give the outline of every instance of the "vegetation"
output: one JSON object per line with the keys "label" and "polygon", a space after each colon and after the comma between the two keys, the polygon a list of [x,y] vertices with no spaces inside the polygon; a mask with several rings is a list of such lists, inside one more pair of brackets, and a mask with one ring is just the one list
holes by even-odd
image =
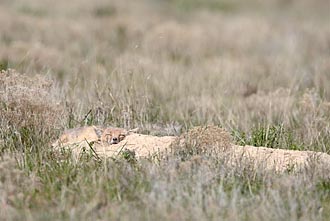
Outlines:
{"label": "vegetation", "polygon": [[261,1],[193,0],[90,1],[86,0],[59,1],[41,0],[14,0],[0,2],[0,88],[0,220],[9,220],[220,220],[330,220],[330,169],[317,170],[311,165],[296,175],[290,172],[282,174],[260,168],[252,168],[250,162],[239,162],[236,167],[229,166],[227,155],[208,151],[196,151],[193,145],[154,159],[136,160],[133,152],[124,149],[118,158],[105,159],[96,158],[88,151],[77,160],[73,160],[69,151],[55,152],[50,145],[65,128],[96,124],[133,128],[138,127],[145,133],[157,135],[179,135],[195,125],[218,125],[231,132],[235,144],[299,150],[311,150],[330,153],[330,29],[329,2],[324,0]]}

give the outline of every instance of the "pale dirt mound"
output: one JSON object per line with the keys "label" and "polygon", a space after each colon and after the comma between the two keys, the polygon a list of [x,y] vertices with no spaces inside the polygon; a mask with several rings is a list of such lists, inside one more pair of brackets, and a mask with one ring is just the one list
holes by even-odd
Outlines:
{"label": "pale dirt mound", "polygon": [[275,149],[263,147],[248,146],[244,146],[232,145],[232,148],[228,156],[231,165],[236,166],[242,162],[242,161],[247,162],[255,168],[270,170],[274,170],[278,172],[293,172],[298,171],[312,167],[318,168],[320,169],[325,167],[330,169],[330,155],[325,153],[310,151],[303,151],[280,149]]}
{"label": "pale dirt mound", "polygon": [[319,153],[311,151],[298,151],[249,146],[238,146],[231,143],[231,138],[230,134],[221,128],[213,126],[196,127],[178,137],[170,136],[159,137],[150,135],[134,134],[129,135],[122,141],[118,144],[108,145],[102,145],[98,143],[89,143],[86,141],[62,146],[63,148],[72,150],[74,156],[79,157],[82,152],[90,151],[98,158],[119,156],[124,151],[128,150],[135,153],[135,157],[137,158],[154,156],[161,153],[164,154],[177,150],[187,150],[189,153],[189,148],[193,148],[197,154],[210,150],[222,157],[228,165],[235,167],[240,167],[243,163],[255,169],[260,169],[273,170],[279,172],[287,172],[297,171],[309,167],[315,166],[321,168],[325,167],[330,168],[330,155],[323,153]]}

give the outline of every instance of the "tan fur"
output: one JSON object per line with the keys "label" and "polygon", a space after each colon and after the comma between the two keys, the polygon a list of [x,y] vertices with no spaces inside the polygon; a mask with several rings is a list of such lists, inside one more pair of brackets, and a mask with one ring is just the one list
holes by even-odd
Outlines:
{"label": "tan fur", "polygon": [[52,146],[60,146],[58,145],[77,143],[84,141],[93,142],[98,142],[107,145],[116,144],[123,140],[128,134],[132,132],[137,132],[138,128],[131,130],[128,131],[122,128],[118,128],[112,127],[106,128],[98,126],[84,126],[86,127],[75,128],[67,130],[63,133],[60,137]]}
{"label": "tan fur", "polygon": [[70,129],[64,132],[60,137],[58,141],[60,144],[71,143],[75,143],[87,140],[89,142],[93,142],[100,141],[101,133],[102,133],[102,129],[98,127],[94,126],[85,126],[87,127],[82,127],[78,128]]}

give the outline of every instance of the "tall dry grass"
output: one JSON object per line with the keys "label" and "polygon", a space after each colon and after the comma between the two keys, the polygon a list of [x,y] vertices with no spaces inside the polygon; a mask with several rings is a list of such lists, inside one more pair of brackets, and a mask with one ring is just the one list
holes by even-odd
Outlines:
{"label": "tall dry grass", "polygon": [[225,165],[226,157],[207,154],[181,162],[182,156],[173,155],[156,165],[150,162],[128,163],[122,160],[97,162],[87,156],[77,164],[70,161],[70,153],[55,153],[48,146],[64,128],[94,124],[111,125],[131,128],[138,127],[145,133],[178,135],[194,125],[219,124],[233,134],[234,141],[241,144],[264,145],[271,147],[330,152],[330,31],[329,2],[325,0],[260,1],[194,0],[142,0],[137,2],[113,0],[80,1],[16,0],[0,2],[0,69],[16,69],[0,72],[0,204],[0,219],[71,219],[170,219],[285,220],[325,220],[329,218],[329,182],[327,169],[317,172],[309,169],[298,175],[286,174],[282,175],[251,169],[246,162],[234,169]]}
{"label": "tall dry grass", "polygon": [[[295,121],[299,128],[305,125],[306,118],[297,112],[304,93],[314,90],[320,98],[317,102],[326,104],[329,99],[329,50],[330,34],[328,14],[321,10],[327,2],[317,1],[313,4],[308,1],[285,3],[281,1],[271,1],[267,3],[251,1],[250,6],[235,0],[233,9],[219,8],[209,11],[208,2],[212,7],[213,1],[175,1],[167,3],[161,1],[137,4],[130,3],[97,1],[92,3],[86,1],[72,2],[68,5],[60,2],[53,6],[51,11],[46,1],[32,0],[28,2],[19,1],[3,3],[1,9],[1,40],[1,58],[4,64],[26,74],[45,73],[54,76],[61,82],[67,100],[75,104],[76,117],[81,119],[92,109],[98,123],[135,127],[150,127],[150,123],[169,123],[178,122],[186,127],[193,125],[211,123],[220,124],[228,128],[238,128],[247,133],[252,126],[262,122],[266,125],[285,122],[286,126],[297,129],[291,121]],[[304,143],[310,144],[319,129],[328,134],[328,124],[304,134]],[[280,87],[287,91],[287,95],[276,95]],[[326,114],[321,116],[326,123],[330,117]],[[187,5],[187,9],[181,9],[177,3]],[[300,14],[308,9],[310,13]]]}

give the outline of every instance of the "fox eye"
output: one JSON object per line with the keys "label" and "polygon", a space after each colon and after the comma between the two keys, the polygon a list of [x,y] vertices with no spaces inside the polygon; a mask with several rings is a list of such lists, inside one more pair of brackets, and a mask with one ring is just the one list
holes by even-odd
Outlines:
{"label": "fox eye", "polygon": [[122,140],[125,138],[125,135],[121,135],[123,134],[119,135],[119,139]]}

